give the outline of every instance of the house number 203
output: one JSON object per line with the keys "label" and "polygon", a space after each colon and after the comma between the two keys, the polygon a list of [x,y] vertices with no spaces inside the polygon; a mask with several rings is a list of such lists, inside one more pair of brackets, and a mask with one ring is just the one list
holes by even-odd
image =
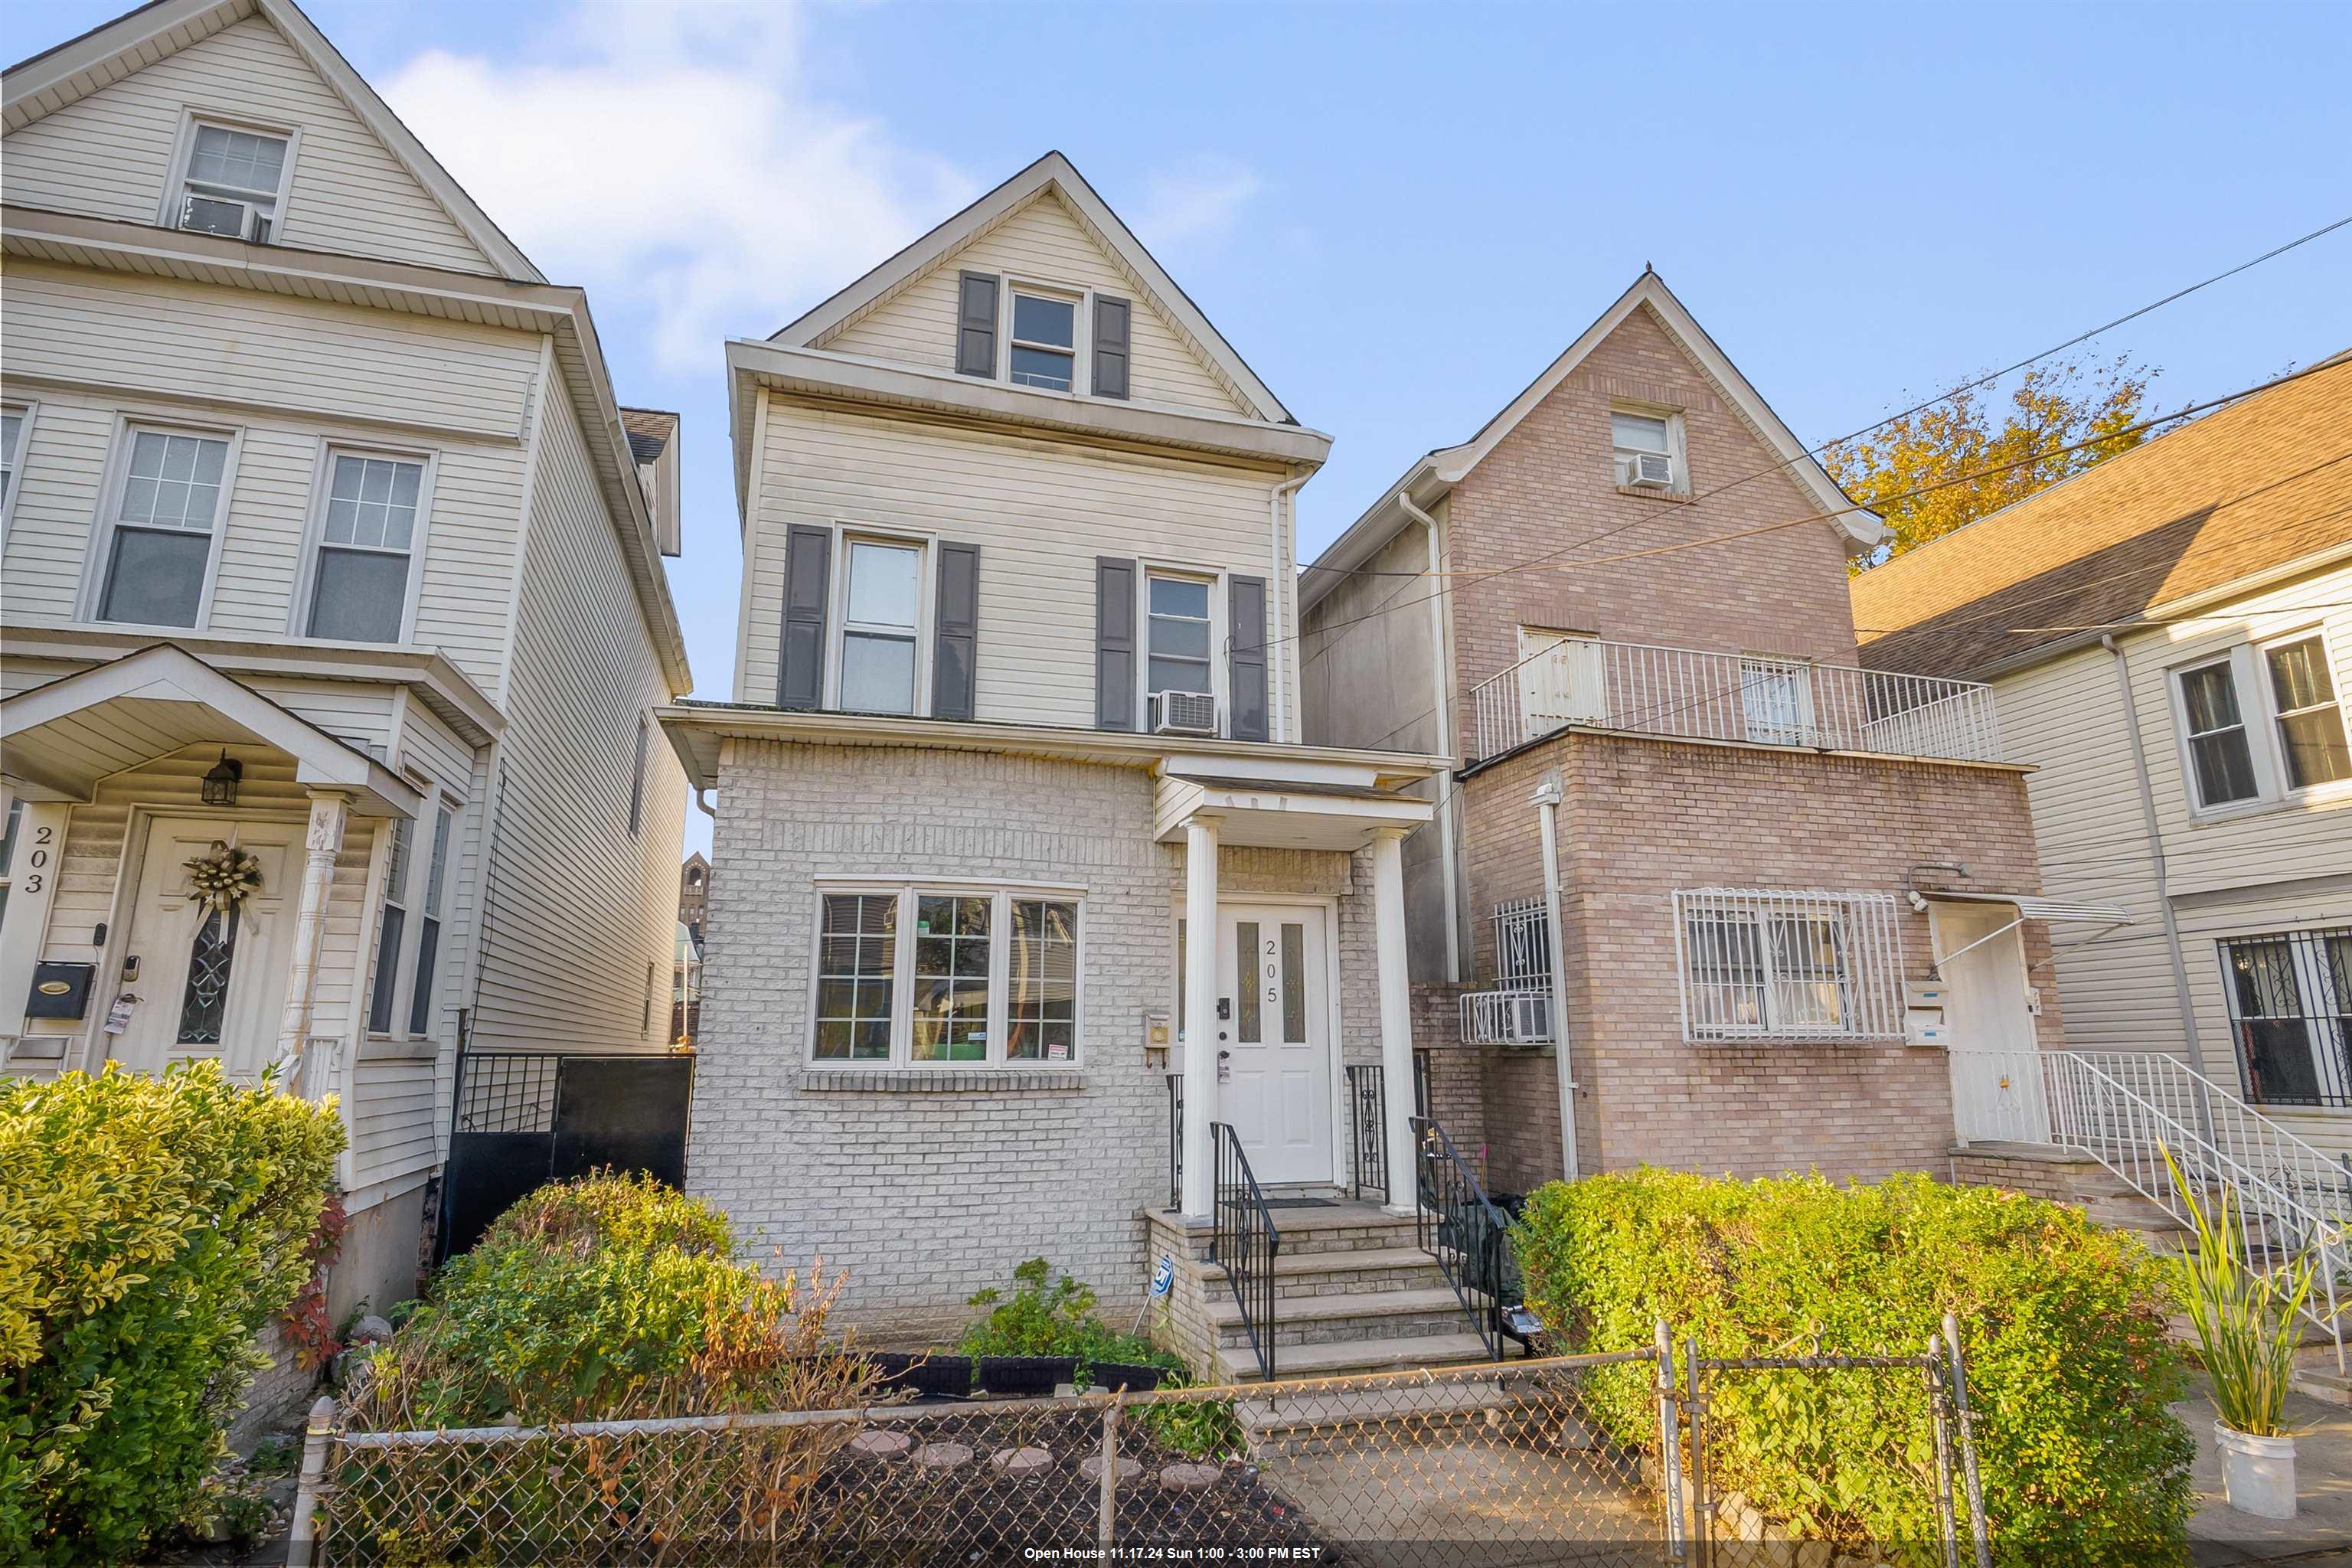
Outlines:
{"label": "house number 203", "polygon": [[50,852],[47,847],[53,842],[55,829],[49,826],[44,825],[36,828],[32,846],[26,857],[26,873],[23,880],[23,889],[29,894],[38,894],[46,886],[45,868],[50,863]]}

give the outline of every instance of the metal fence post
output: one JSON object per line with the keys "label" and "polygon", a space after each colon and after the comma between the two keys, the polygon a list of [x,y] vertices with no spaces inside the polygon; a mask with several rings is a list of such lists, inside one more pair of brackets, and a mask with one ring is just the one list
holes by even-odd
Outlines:
{"label": "metal fence post", "polygon": [[1686,1391],[1684,1396],[1690,1434],[1689,1464],[1694,1547],[1697,1568],[1714,1568],[1714,1502],[1710,1489],[1706,1447],[1705,1419],[1708,1403],[1700,1376],[1700,1346],[1696,1335],[1686,1339]]}
{"label": "metal fence post", "polygon": [[1663,1317],[1654,1321],[1655,1377],[1660,1485],[1664,1499],[1666,1560],[1678,1565],[1686,1563],[1681,1479],[1682,1458],[1677,1397],[1675,1380],[1675,1367],[1669,1328]]}
{"label": "metal fence post", "polygon": [[1118,1461],[1118,1429],[1124,1390],[1105,1407],[1098,1494],[1097,1545],[1107,1557],[1114,1543],[1115,1534],[1116,1492]]}
{"label": "metal fence post", "polygon": [[287,1568],[312,1568],[316,1561],[316,1512],[324,1483],[328,1450],[336,1421],[336,1405],[333,1397],[323,1394],[310,1406],[297,1491],[290,1516]]}
{"label": "metal fence post", "polygon": [[1952,1395],[1956,1407],[1966,1496],[1976,1568],[1992,1568],[1989,1533],[1974,1440],[1974,1418],[1967,1386],[1965,1353],[1956,1314],[1946,1312],[1943,1321]]}
{"label": "metal fence post", "polygon": [[1936,1458],[1936,1500],[1944,1568],[1959,1568],[1951,1484],[1952,1456],[1947,1413],[1947,1389],[1941,1373],[1937,1341],[1931,1335],[1922,1364],[1930,1407]]}

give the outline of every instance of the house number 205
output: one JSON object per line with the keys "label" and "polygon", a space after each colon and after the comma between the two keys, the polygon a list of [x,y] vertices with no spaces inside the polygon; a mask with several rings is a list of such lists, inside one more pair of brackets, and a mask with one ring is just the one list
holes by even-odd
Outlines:
{"label": "house number 205", "polygon": [[1274,939],[1266,939],[1264,944],[1265,952],[1267,960],[1264,972],[1268,983],[1265,989],[1265,998],[1268,1002],[1278,1000],[1278,988],[1275,983],[1278,971],[1276,960],[1278,952],[1278,944]]}

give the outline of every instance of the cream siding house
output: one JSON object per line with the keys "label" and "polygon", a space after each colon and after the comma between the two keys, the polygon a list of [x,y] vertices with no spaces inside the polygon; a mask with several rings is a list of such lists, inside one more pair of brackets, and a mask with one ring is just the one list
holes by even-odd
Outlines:
{"label": "cream siding house", "polygon": [[2131,922],[2056,949],[2070,1045],[2084,1050],[2161,1053],[2180,1060],[2331,1157],[2352,1155],[2352,752],[2347,745],[2352,640],[2352,363],[2339,360],[2199,420],[1857,578],[1853,595],[1865,661],[1887,668],[1956,668],[1993,682],[2004,741],[2040,764],[2028,782],[2045,889],[2054,898],[2116,907]]}
{"label": "cream siding house", "polygon": [[[661,1048],[687,783],[649,716],[690,684],[660,557],[677,551],[676,417],[617,407],[583,295],[545,281],[296,8],[278,0],[162,0],[7,70],[5,86],[5,346],[0,348],[0,742],[10,837],[0,857],[0,1042],[16,1076],[215,1057],[240,1078],[277,1066],[303,1094],[338,1093],[352,1139],[341,1178],[353,1225],[332,1288],[333,1310],[412,1293],[425,1190],[446,1153],[450,1071],[457,1047]],[[255,857],[260,886],[228,921],[191,903],[184,864],[220,847]]]}
{"label": "cream siding house", "polygon": [[[1411,1061],[1398,844],[1433,808],[1406,791],[1444,765],[1444,756],[1304,746],[1297,693],[1292,495],[1324,459],[1328,438],[1299,426],[1065,158],[1050,153],[771,338],[727,344],[745,563],[735,700],[672,705],[661,720],[695,784],[718,790],[689,1181],[791,1266],[819,1253],[849,1273],[847,1311],[935,1332],[973,1293],[1040,1252],[1130,1303],[1148,1277],[1147,1223],[1200,1241],[1235,1150],[1265,1190],[1355,1194],[1359,1152],[1410,1145]],[[1350,1095],[1380,1071],[1393,1092]]]}

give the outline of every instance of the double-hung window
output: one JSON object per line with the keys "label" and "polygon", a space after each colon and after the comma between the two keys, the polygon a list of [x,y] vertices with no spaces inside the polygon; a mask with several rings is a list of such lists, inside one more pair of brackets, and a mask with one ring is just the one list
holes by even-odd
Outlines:
{"label": "double-hung window", "polygon": [[1900,951],[1894,895],[1746,889],[1676,889],[1674,899],[1685,1040],[1696,1044],[1756,1041],[1853,1041],[1903,1038]]}
{"label": "double-hung window", "polygon": [[1016,285],[1012,293],[1008,378],[1013,384],[1062,391],[1072,391],[1075,382],[1077,305],[1076,300],[1024,291]]}
{"label": "double-hung window", "polygon": [[221,436],[134,426],[129,430],[129,450],[112,503],[95,611],[100,620],[193,628],[198,625],[228,481],[231,441]]}
{"label": "double-hung window", "polygon": [[324,506],[312,572],[305,636],[347,641],[396,643],[403,640],[408,615],[414,559],[426,507],[426,463],[417,458],[335,450],[329,453]]}
{"label": "double-hung window", "polygon": [[379,927],[379,941],[366,1025],[371,1034],[389,1034],[395,1016],[396,994],[409,896],[406,884],[410,819],[404,817],[392,820]]}
{"label": "double-hung window", "polygon": [[1663,413],[1612,410],[1611,416],[1612,459],[1614,480],[1619,485],[1675,493],[1684,489],[1683,466],[1678,458],[1675,416]]}
{"label": "double-hung window", "polygon": [[1213,729],[1216,722],[1216,639],[1213,579],[1151,571],[1146,573],[1144,683],[1148,705],[1147,721],[1155,728],[1170,716],[1168,693],[1190,694],[1195,712],[1189,716],[1205,719],[1205,724],[1187,726]]}
{"label": "double-hung window", "polygon": [[2242,1081],[2251,1102],[2340,1108],[2352,1107],[2352,926],[2266,933],[2225,939],[2219,945]]}
{"label": "double-hung window", "polygon": [[173,226],[261,243],[272,239],[289,172],[290,139],[288,135],[196,121],[187,141],[186,162],[170,221]]}
{"label": "double-hung window", "polygon": [[30,425],[30,410],[26,405],[0,405],[0,519],[5,519],[16,489],[22,464],[22,451]]}
{"label": "double-hung window", "polygon": [[433,1016],[446,867],[453,825],[453,811],[445,805],[436,812],[425,874],[425,883],[419,910],[419,929],[407,1030],[413,1035],[428,1035]]}
{"label": "double-hung window", "polygon": [[981,887],[905,885],[832,888],[819,893],[812,1058],[816,1065],[941,1066],[1075,1062],[1079,1048],[1078,956],[1081,903],[1073,894]]}
{"label": "double-hung window", "polygon": [[844,710],[909,715],[917,711],[925,551],[920,544],[850,536],[846,539],[837,706]]}
{"label": "double-hung window", "polygon": [[2219,657],[2177,668],[2172,676],[2189,786],[2194,809],[2204,811],[2277,803],[2290,795],[2352,782],[2352,745],[2347,745],[2345,710],[2326,637],[2309,629],[2261,643],[2242,644]]}

